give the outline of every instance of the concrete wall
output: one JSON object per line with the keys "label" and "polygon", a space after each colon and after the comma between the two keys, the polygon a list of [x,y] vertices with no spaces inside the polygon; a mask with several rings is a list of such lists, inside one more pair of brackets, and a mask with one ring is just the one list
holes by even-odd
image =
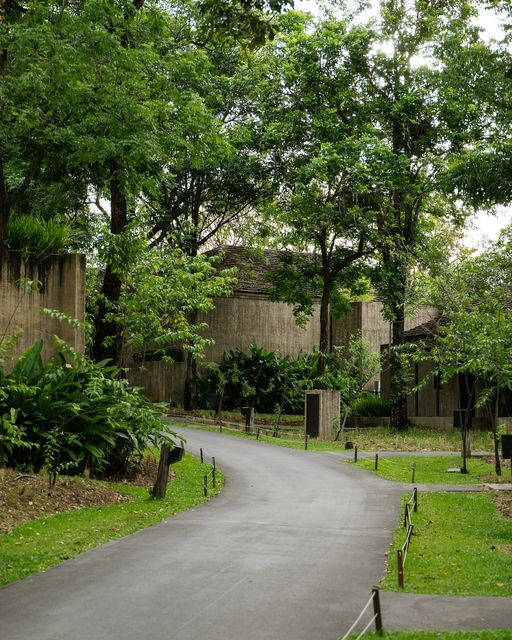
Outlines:
{"label": "concrete wall", "polygon": [[[66,323],[57,321],[41,314],[40,309],[45,308],[59,311],[82,321],[85,315],[85,257],[81,255],[63,255],[51,257],[40,263],[32,262],[25,263],[20,253],[7,251],[0,255],[0,337],[11,334],[18,328],[23,332],[14,351],[15,355],[21,353],[31,346],[39,338],[43,338],[45,345],[43,356],[47,358],[53,354],[52,343],[52,335],[58,335],[78,351],[84,352],[84,337],[82,332],[71,327]],[[37,291],[29,292],[23,284],[28,281],[39,283]]]}
{"label": "concrete wall", "polygon": [[207,323],[209,328],[205,335],[214,339],[215,344],[205,350],[205,361],[219,361],[225,351],[238,348],[246,351],[252,342],[268,351],[277,351],[283,355],[297,356],[300,351],[312,351],[319,343],[319,305],[316,305],[313,316],[304,328],[297,325],[291,306],[280,302],[273,302],[265,295],[237,293],[235,297],[217,299],[215,310],[198,319]]}
{"label": "concrete wall", "polygon": [[[408,398],[408,414],[410,423],[420,426],[447,429],[453,429],[454,411],[459,410],[457,378],[453,378],[436,390],[434,378],[430,376],[433,366],[429,361],[418,363],[417,367],[411,368],[409,382],[411,392]],[[484,407],[475,409],[475,414],[472,420],[472,428],[477,429],[488,429],[491,425],[488,413]],[[382,386],[381,390],[383,397],[390,397],[390,378],[388,366],[384,365],[382,376]],[[427,379],[424,385],[416,391],[412,391],[418,384]],[[500,423],[507,424],[507,418],[500,418]]]}

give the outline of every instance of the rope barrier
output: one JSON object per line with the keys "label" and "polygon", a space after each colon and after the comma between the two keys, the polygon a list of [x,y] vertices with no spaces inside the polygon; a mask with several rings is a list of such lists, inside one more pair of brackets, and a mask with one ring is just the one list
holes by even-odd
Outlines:
{"label": "rope barrier", "polygon": [[371,597],[363,608],[356,620],[354,622],[342,638],[341,640],[346,640],[347,637],[351,634],[353,630],[357,625],[373,600],[374,596],[372,592]]}
{"label": "rope barrier", "polygon": [[344,640],[350,635],[361,620],[363,615],[365,614],[370,604],[373,603],[374,614],[369,622],[360,633],[356,639],[359,640],[368,630],[373,623],[375,623],[375,629],[378,634],[382,636],[383,630],[382,617],[381,613],[379,591],[377,587],[372,588],[372,594],[369,600],[364,607],[357,618],[342,638]]}
{"label": "rope barrier", "polygon": [[360,640],[360,639],[368,630],[370,626],[374,623],[377,618],[377,614],[375,614],[363,630],[357,637],[356,640]]}

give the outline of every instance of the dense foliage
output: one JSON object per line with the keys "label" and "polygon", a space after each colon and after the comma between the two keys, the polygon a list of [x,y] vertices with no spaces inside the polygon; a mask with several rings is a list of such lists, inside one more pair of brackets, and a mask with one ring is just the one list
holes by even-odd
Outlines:
{"label": "dense foliage", "polygon": [[78,354],[61,340],[56,339],[58,354],[44,365],[41,357],[43,342],[39,340],[22,355],[10,373],[0,370],[0,463],[16,468],[37,471],[44,467],[54,480],[56,474],[64,471],[69,474],[89,472],[96,475],[123,472],[129,461],[142,454],[151,439],[174,443],[173,433],[164,428],[159,408],[144,398],[137,389],[129,388],[127,381],[119,378],[117,368],[105,362],[96,363]]}
{"label": "dense foliage", "polygon": [[243,405],[254,406],[257,412],[268,413],[302,413],[304,408],[304,391],[313,388],[320,382],[323,388],[340,389],[342,403],[346,406],[351,405],[361,392],[364,386],[378,370],[378,356],[371,354],[369,345],[357,335],[350,342],[347,348],[336,347],[331,354],[326,355],[326,370],[320,381],[317,377],[318,361],[320,354],[317,350],[310,354],[302,352],[296,358],[266,351],[253,343],[248,354],[239,349],[225,352],[221,364],[212,363],[199,377],[200,400],[205,408],[220,405],[226,409],[235,409]]}

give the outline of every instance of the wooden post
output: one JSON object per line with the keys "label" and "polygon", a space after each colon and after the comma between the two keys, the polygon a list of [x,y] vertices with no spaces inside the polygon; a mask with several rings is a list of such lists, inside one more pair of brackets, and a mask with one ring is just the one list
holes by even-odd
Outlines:
{"label": "wooden post", "polygon": [[308,435],[309,434],[305,433],[305,440],[304,447],[306,451],[308,448]]}
{"label": "wooden post", "polygon": [[375,587],[372,589],[373,599],[373,604],[375,619],[375,627],[376,631],[379,635],[383,635],[383,628],[382,615],[381,611],[380,602],[379,589]]}
{"label": "wooden post", "polygon": [[259,440],[260,430],[259,426],[257,429],[256,439]]}
{"label": "wooden post", "polygon": [[413,463],[412,468],[412,478],[411,482],[414,483],[416,478],[416,463]]}
{"label": "wooden post", "polygon": [[212,465],[213,463],[212,472],[212,485],[214,489],[216,486],[216,466],[215,457],[212,457]]}
{"label": "wooden post", "polygon": [[169,465],[169,454],[170,450],[169,445],[162,445],[161,450],[156,482],[153,488],[152,495],[156,498],[165,498],[168,479]]}
{"label": "wooden post", "polygon": [[207,497],[208,495],[208,479],[207,475],[204,475],[203,480],[204,497]]}
{"label": "wooden post", "polygon": [[415,487],[413,491],[413,492],[414,512],[417,513],[418,509],[418,491],[416,487]]}
{"label": "wooden post", "polygon": [[200,448],[200,458],[201,464],[204,462],[203,457],[203,450],[204,449]]}
{"label": "wooden post", "polygon": [[375,470],[378,470],[378,464],[379,458],[378,454],[375,454]]}
{"label": "wooden post", "polygon": [[398,550],[397,551],[397,558],[398,580],[398,586],[401,588],[405,587],[404,586],[404,578],[403,557],[402,550],[400,549]]}
{"label": "wooden post", "polygon": [[407,528],[409,519],[410,518],[409,511],[409,504],[407,503],[405,504],[404,521],[404,528]]}
{"label": "wooden post", "polygon": [[358,461],[358,451],[357,444],[354,448],[354,463],[357,463]]}

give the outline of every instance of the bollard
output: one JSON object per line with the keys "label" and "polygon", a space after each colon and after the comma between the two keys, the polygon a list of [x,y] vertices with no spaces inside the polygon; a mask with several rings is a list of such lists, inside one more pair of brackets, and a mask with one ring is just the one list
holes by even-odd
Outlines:
{"label": "bollard", "polygon": [[378,464],[379,458],[378,454],[375,454],[375,470],[378,470]]}
{"label": "bollard", "polygon": [[358,448],[356,444],[354,447],[354,463],[357,463],[358,461]]}
{"label": "bollard", "polygon": [[203,479],[203,485],[204,493],[204,497],[208,497],[208,478],[206,474]]}
{"label": "bollard", "polygon": [[204,462],[203,457],[203,450],[204,449],[200,448],[200,460],[202,464]]}
{"label": "bollard", "polygon": [[398,580],[398,586],[401,588],[405,587],[404,586],[404,576],[403,557],[402,550],[398,548],[397,553],[397,558]]}
{"label": "bollard", "polygon": [[383,626],[381,609],[380,604],[379,590],[376,586],[372,589],[373,599],[373,604],[375,620],[375,628],[377,634],[382,635],[383,633]]}
{"label": "bollard", "polygon": [[416,463],[413,463],[412,468],[412,478],[411,482],[414,483],[416,478]]}

